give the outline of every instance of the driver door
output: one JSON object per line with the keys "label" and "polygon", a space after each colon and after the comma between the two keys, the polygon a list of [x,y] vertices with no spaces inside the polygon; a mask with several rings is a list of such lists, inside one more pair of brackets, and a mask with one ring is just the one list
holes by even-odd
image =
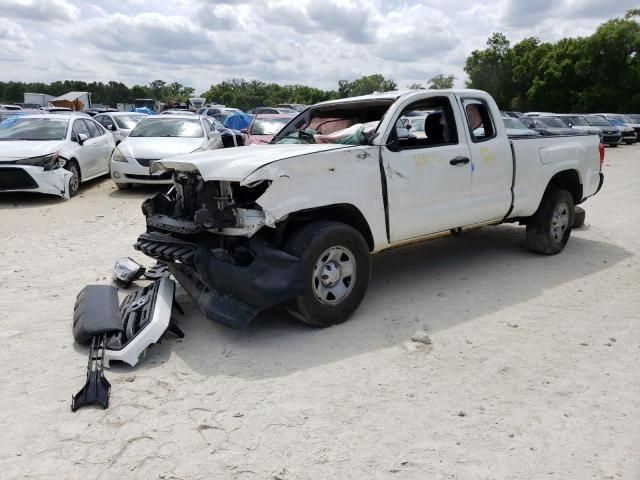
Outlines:
{"label": "driver door", "polygon": [[460,129],[462,119],[454,98],[451,94],[424,95],[420,100],[408,99],[398,115],[391,123],[386,142],[381,148],[382,159],[387,186],[390,239],[391,243],[400,242],[474,223],[468,209],[471,199],[471,165],[470,150]]}

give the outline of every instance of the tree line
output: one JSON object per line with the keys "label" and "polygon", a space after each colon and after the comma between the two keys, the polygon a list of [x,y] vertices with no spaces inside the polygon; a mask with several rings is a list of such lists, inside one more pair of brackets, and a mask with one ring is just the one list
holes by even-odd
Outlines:
{"label": "tree line", "polygon": [[[485,90],[492,94],[502,109],[526,111],[534,109],[562,112],[640,112],[640,24],[637,20],[640,15],[640,9],[627,11],[624,18],[610,20],[600,25],[592,35],[587,37],[564,38],[557,42],[543,42],[532,36],[512,45],[503,33],[495,33],[488,39],[486,48],[473,51],[466,60],[464,69],[468,77],[467,87]],[[299,84],[283,85],[239,78],[229,79],[213,85],[200,95],[208,100],[246,110],[257,107],[288,103],[312,104],[322,101],[399,89],[396,82],[379,74],[363,75],[352,81],[340,80],[334,90],[326,90]],[[146,85],[128,86],[120,82],[88,82],[68,80],[50,83],[0,82],[0,101],[6,103],[21,103],[25,92],[44,93],[56,96],[72,91],[91,91],[93,102],[114,106],[118,103],[132,103],[135,98],[153,98],[169,104],[185,101],[195,93],[195,89],[177,82],[169,83],[163,80],[155,80]],[[440,88],[452,88],[455,81],[454,75],[438,74],[423,83],[407,85],[407,89]]]}
{"label": "tree line", "polygon": [[466,61],[464,69],[468,76],[467,86],[489,91],[502,109],[523,111],[534,110],[560,112],[640,112],[640,24],[637,20],[640,15],[640,9],[635,9],[627,12],[624,18],[613,19],[601,24],[593,34],[587,37],[564,38],[555,43],[543,42],[533,37],[524,39],[512,46],[503,33],[495,33],[489,38],[485,49],[473,51]]}

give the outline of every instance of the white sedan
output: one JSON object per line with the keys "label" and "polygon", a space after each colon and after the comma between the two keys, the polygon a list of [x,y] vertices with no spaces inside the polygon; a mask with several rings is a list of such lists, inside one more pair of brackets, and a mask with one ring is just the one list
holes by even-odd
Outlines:
{"label": "white sedan", "polygon": [[111,177],[119,189],[128,188],[133,184],[172,184],[172,178],[169,172],[150,173],[149,168],[151,162],[173,156],[214,149],[223,148],[221,133],[205,117],[175,114],[168,115],[149,116],[140,121],[125,140],[119,144],[113,153],[111,163]]}
{"label": "white sedan", "polygon": [[42,115],[14,116],[0,123],[0,191],[26,191],[57,195],[68,199],[77,193],[81,182],[93,179],[109,172],[109,160],[115,145],[112,137],[103,127],[88,117],[71,115],[44,114]]}

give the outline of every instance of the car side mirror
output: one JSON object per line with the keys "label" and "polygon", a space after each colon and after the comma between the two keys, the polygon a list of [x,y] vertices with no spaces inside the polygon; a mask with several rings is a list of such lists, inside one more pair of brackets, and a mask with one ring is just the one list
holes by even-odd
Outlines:
{"label": "car side mirror", "polygon": [[248,134],[248,130],[247,128],[243,128],[239,131],[244,134]]}
{"label": "car side mirror", "polygon": [[108,124],[107,126],[106,124],[106,129],[114,131],[112,130],[116,130],[115,129],[113,124]]}
{"label": "car side mirror", "polygon": [[80,133],[78,136],[78,142],[81,146],[89,138],[88,135],[84,134],[85,133]]}

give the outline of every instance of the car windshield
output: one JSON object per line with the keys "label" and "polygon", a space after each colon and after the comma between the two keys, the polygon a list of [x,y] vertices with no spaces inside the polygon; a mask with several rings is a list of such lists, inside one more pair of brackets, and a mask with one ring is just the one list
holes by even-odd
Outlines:
{"label": "car windshield", "polygon": [[146,118],[138,124],[131,132],[130,137],[175,137],[198,138],[203,137],[203,131],[199,119],[186,119],[172,118],[168,115],[161,118]]}
{"label": "car windshield", "polygon": [[250,134],[255,135],[273,135],[277,134],[280,130],[291,118],[271,118],[269,119],[255,119],[252,125],[250,130]]}
{"label": "car windshield", "polygon": [[502,119],[504,124],[506,128],[515,129],[523,129],[527,131],[528,127],[524,125],[521,121],[515,118],[509,117],[503,117]]}
{"label": "car windshield", "polygon": [[538,117],[537,119],[536,117],[536,122],[550,128],[566,128],[566,126],[563,121],[557,118],[549,117]]}
{"label": "car windshield", "polygon": [[146,116],[140,115],[119,115],[113,117],[119,128],[124,129],[132,129]]}
{"label": "car windshield", "polygon": [[589,126],[589,123],[583,118],[585,117],[576,116],[573,116],[569,117],[563,117],[568,119],[574,124],[572,125],[584,127],[585,126]]}
{"label": "car windshield", "polygon": [[609,120],[611,124],[618,126],[623,126],[625,125],[624,122],[617,118],[610,118]]}
{"label": "car windshield", "polygon": [[611,123],[605,119],[601,117],[587,117],[587,121],[590,125],[595,126],[611,126]]}
{"label": "car windshield", "polygon": [[640,123],[640,114],[630,114],[626,116],[634,123]]}
{"label": "car windshield", "polygon": [[0,141],[20,140],[41,141],[63,140],[66,138],[69,121],[64,119],[27,118],[27,117],[14,116],[5,120],[0,123]]}

